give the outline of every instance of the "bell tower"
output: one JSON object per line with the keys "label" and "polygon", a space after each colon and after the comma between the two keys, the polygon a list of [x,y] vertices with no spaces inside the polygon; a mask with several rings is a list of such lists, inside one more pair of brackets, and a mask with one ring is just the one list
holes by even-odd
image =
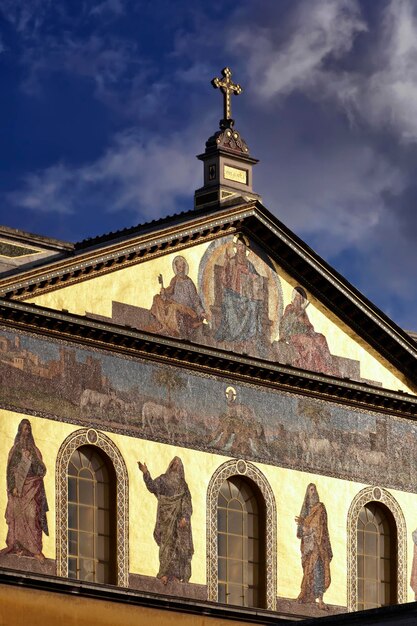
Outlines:
{"label": "bell tower", "polygon": [[253,199],[260,200],[260,196],[253,192],[252,167],[259,161],[249,155],[249,150],[246,143],[234,126],[234,121],[231,116],[231,96],[242,93],[241,85],[232,83],[230,68],[226,67],[222,71],[223,78],[213,78],[212,83],[213,87],[220,89],[223,95],[223,117],[220,121],[220,129],[208,139],[204,153],[197,156],[204,163],[204,185],[195,191],[194,206],[198,208],[225,203],[229,204],[238,198],[248,201]]}

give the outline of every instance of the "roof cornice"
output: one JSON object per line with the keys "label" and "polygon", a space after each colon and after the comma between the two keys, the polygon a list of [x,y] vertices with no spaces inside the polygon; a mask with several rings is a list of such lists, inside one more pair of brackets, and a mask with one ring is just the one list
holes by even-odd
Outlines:
{"label": "roof cornice", "polygon": [[229,234],[243,231],[257,241],[274,261],[297,280],[347,326],[353,330],[380,355],[406,376],[408,380],[417,385],[417,345],[410,336],[393,322],[274,216],[260,202],[252,201],[241,205],[204,212],[194,211],[157,221],[154,228],[147,225],[137,229],[127,237],[117,237],[78,252],[71,257],[37,267],[17,275],[0,280],[0,296],[20,301],[126,267]]}
{"label": "roof cornice", "polygon": [[36,295],[58,289],[73,283],[79,282],[131,265],[146,261],[174,250],[183,249],[200,242],[207,241],[237,230],[243,218],[253,214],[244,209],[251,207],[251,203],[231,209],[226,209],[197,219],[190,210],[187,221],[179,223],[171,223],[179,221],[177,216],[166,220],[167,225],[151,231],[146,227],[144,233],[139,229],[127,239],[118,237],[116,242],[110,240],[103,244],[74,253],[70,258],[66,257],[55,262],[46,262],[41,266],[0,279],[0,296],[20,300],[25,300]]}
{"label": "roof cornice", "polygon": [[383,413],[417,419],[417,397],[403,392],[396,392],[347,379],[340,379],[231,353],[212,348],[203,347],[184,341],[175,340],[66,313],[61,313],[37,306],[0,299],[0,323],[11,328],[57,339],[80,343],[84,346],[104,349],[123,354],[188,368],[197,371],[241,381],[293,392]]}

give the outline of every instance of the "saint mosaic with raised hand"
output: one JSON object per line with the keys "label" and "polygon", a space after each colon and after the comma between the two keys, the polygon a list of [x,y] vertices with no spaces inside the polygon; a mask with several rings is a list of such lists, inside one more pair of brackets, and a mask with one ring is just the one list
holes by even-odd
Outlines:
{"label": "saint mosaic with raised hand", "polygon": [[144,482],[148,490],[155,495],[158,501],[157,516],[153,536],[159,548],[159,558],[160,566],[157,576],[165,586],[171,581],[188,582],[191,576],[191,561],[194,551],[191,524],[192,507],[191,496],[185,477],[183,464],[180,458],[176,456],[171,461],[166,472],[155,479],[152,478],[145,463],[138,462],[138,466],[143,475]]}

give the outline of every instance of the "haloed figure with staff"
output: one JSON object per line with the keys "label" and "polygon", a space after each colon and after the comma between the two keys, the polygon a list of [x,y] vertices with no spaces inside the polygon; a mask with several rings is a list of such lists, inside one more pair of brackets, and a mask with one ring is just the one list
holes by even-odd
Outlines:
{"label": "haloed figure with staff", "polygon": [[164,287],[163,278],[160,273],[158,279],[161,286],[160,293],[154,296],[151,312],[162,327],[162,331],[171,336],[190,339],[202,325],[206,315],[193,280],[188,276],[189,268],[187,261],[183,256],[176,256],[172,264],[174,275],[168,287]]}

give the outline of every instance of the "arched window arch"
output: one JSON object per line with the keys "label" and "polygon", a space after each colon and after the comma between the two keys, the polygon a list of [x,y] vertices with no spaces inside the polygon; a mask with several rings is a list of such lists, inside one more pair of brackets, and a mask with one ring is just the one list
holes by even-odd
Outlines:
{"label": "arched window arch", "polygon": [[369,502],[360,509],[357,524],[357,610],[363,610],[397,603],[397,562],[396,548],[397,542],[395,521],[389,509],[379,502]]}
{"label": "arched window arch", "polygon": [[242,606],[265,607],[265,573],[264,569],[265,559],[265,509],[262,496],[255,483],[242,476],[232,476],[225,480],[219,492],[217,509],[218,527],[218,602]]}
{"label": "arched window arch", "polygon": [[242,460],[227,462],[220,466],[211,479],[208,489],[208,572],[208,594],[210,600],[248,606],[256,606],[274,610],[276,605],[276,508],[273,493],[265,477],[255,466]]}
{"label": "arched window arch", "polygon": [[68,482],[68,577],[93,582],[117,584],[116,557],[116,513],[115,509],[116,495],[116,475],[112,464],[106,455],[96,446],[81,446],[74,451],[69,461],[67,474]]}
{"label": "arched window arch", "polygon": [[352,611],[405,602],[407,597],[406,568],[406,529],[404,517],[398,504],[389,492],[378,487],[369,487],[362,490],[354,499],[348,512],[348,609]]}
{"label": "arched window arch", "polygon": [[98,582],[108,582],[127,587],[129,567],[128,560],[128,476],[123,458],[115,445],[105,434],[90,428],[74,431],[64,442],[59,451],[56,465],[57,487],[57,574],[64,577],[71,576]]}

